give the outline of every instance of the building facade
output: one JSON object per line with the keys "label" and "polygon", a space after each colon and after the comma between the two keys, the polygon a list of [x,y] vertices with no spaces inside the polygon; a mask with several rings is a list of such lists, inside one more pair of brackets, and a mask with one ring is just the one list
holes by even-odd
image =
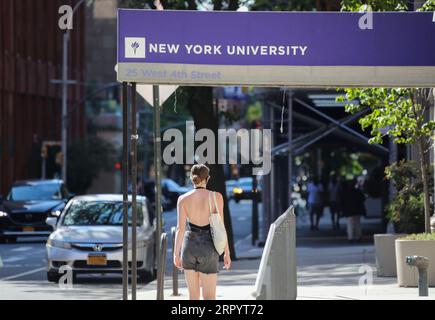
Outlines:
{"label": "building facade", "polygon": [[[61,99],[62,91],[60,84],[53,84],[51,80],[60,79],[62,74],[63,32],[59,27],[58,21],[61,16],[58,12],[61,5],[76,3],[71,0],[36,1],[32,0],[1,0],[0,6],[0,194],[5,194],[13,181],[21,179],[40,178],[42,174],[41,146],[48,141],[59,143],[61,139]],[[69,79],[78,81],[79,84],[69,86],[68,115],[68,137],[71,141],[83,136],[85,132],[84,111],[82,106],[78,103],[84,96],[85,45],[84,40],[84,6],[81,6],[74,15],[69,47]]]}

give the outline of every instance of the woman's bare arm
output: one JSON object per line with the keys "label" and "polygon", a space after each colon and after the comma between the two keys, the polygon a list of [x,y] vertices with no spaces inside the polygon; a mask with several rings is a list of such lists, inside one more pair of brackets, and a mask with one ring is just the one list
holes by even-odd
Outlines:
{"label": "woman's bare arm", "polygon": [[185,232],[186,223],[187,217],[187,215],[182,203],[182,197],[179,197],[177,203],[177,224],[175,238],[175,242],[174,257],[179,257],[180,255],[181,247]]}

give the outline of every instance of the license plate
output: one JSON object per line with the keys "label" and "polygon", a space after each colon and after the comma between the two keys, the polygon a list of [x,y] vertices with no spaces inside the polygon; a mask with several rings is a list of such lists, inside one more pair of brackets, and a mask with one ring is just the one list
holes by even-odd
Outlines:
{"label": "license plate", "polygon": [[31,232],[35,231],[35,228],[33,227],[23,227],[23,232]]}
{"label": "license plate", "polygon": [[107,264],[107,257],[104,255],[89,255],[87,260],[87,264],[89,265],[106,266]]}

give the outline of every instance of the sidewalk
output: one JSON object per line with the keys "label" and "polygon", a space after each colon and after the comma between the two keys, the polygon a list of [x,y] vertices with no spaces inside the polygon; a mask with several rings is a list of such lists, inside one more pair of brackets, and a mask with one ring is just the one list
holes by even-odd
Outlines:
{"label": "sidewalk", "polygon": [[[218,276],[217,296],[217,300],[252,300],[253,298],[251,294],[254,290],[255,281],[260,261],[258,258],[254,260],[241,260],[233,261],[232,268],[228,271],[220,269]],[[179,296],[172,296],[172,277],[167,275],[166,274],[165,281],[164,300],[184,300],[188,299],[188,293],[183,273],[179,272]],[[138,300],[151,300],[156,299],[157,293],[157,282],[153,281],[144,288],[146,290],[138,291],[137,296]],[[220,268],[222,268],[222,261],[220,264]]]}
{"label": "sidewalk", "polygon": [[[297,253],[298,300],[394,300],[435,299],[435,288],[429,288],[429,297],[423,298],[418,297],[418,288],[402,288],[398,287],[396,278],[377,278],[374,251],[372,237],[366,236],[363,243],[357,244],[349,244],[343,236],[333,237],[326,237],[320,234],[310,234],[302,225],[302,230],[298,230]],[[217,300],[250,300],[254,299],[252,295],[263,249],[251,245],[250,236],[236,243],[236,251],[240,260],[233,261],[232,270],[221,270],[218,276]],[[165,280],[165,288],[164,297],[168,300],[177,299],[184,300],[189,298],[183,274],[179,272],[179,290],[180,296],[172,297],[172,277],[167,273]],[[138,292],[138,299],[156,299],[156,281],[146,285],[142,291]]]}

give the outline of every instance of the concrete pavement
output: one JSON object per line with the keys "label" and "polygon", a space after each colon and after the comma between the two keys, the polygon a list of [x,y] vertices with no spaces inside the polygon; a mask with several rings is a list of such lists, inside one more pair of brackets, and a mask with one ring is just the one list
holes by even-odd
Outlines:
{"label": "concrete pavement", "polygon": [[[376,270],[374,258],[374,247],[370,245],[347,245],[341,246],[334,245],[330,246],[326,245],[315,247],[297,247],[298,271],[298,300],[420,300],[435,300],[435,288],[430,288],[428,298],[418,297],[418,288],[398,288],[396,278],[380,278],[376,276]],[[234,261],[232,270],[220,272],[218,276],[217,300],[250,300],[254,299],[252,295],[260,259],[247,259]],[[172,296],[172,278],[166,275],[164,296],[166,300],[188,300],[188,294],[183,275],[180,271],[179,276],[179,288],[180,296]],[[156,299],[156,283],[155,281],[142,288],[138,293],[138,299]]]}
{"label": "concrete pavement", "polygon": [[[46,269],[45,250],[46,238],[20,238],[17,243],[0,244],[0,299],[12,300],[35,299],[47,300],[92,299],[111,299],[118,300],[122,298],[122,276],[109,274],[104,275],[98,274],[80,275],[74,282],[73,289],[62,288],[57,284],[48,282],[46,278]],[[232,218],[235,226],[235,241],[244,240],[251,231],[251,211],[252,205],[250,201],[241,201],[238,205],[232,200],[230,204],[233,214]],[[176,224],[176,211],[164,212],[165,223],[165,230],[168,232],[172,226]],[[171,252],[169,248],[167,264],[170,273],[171,256]],[[145,291],[144,284],[138,283],[139,292]],[[227,273],[223,269],[221,275]]]}
{"label": "concrete pavement", "polygon": [[[371,236],[366,235],[363,242],[359,244],[349,244],[341,232],[335,236],[312,233],[306,230],[306,226],[302,222],[298,227],[299,234],[297,252],[298,278],[298,300],[394,300],[435,299],[435,288],[430,288],[428,298],[418,298],[418,288],[402,288],[398,287],[396,278],[380,278],[376,276],[375,256],[373,242]],[[228,271],[223,270],[218,276],[217,300],[248,300],[253,299],[254,286],[263,249],[251,245],[250,236],[236,242],[236,251],[242,259],[233,262],[233,268]],[[179,288],[180,296],[172,297],[172,280],[168,273],[165,280],[165,299],[170,300],[174,299],[184,300],[189,298],[183,275],[180,271],[179,276]],[[138,299],[156,299],[156,282],[154,281],[138,292]],[[366,230],[370,230],[373,223],[369,220],[364,223]],[[324,232],[329,234],[327,223],[323,223]]]}
{"label": "concrete pavement", "polygon": [[[253,260],[242,260],[234,261],[231,269],[227,271],[227,270],[220,269],[218,276],[217,297],[218,300],[251,300],[254,298],[251,294],[254,290],[254,286],[260,260],[258,258]],[[188,292],[183,273],[179,271],[179,296],[172,296],[172,279],[169,275],[165,277],[165,283],[164,300],[188,300]],[[151,300],[156,299],[157,293],[157,282],[153,281],[141,290],[138,290],[137,297],[138,300]],[[220,268],[222,267],[222,263],[220,263]]]}

